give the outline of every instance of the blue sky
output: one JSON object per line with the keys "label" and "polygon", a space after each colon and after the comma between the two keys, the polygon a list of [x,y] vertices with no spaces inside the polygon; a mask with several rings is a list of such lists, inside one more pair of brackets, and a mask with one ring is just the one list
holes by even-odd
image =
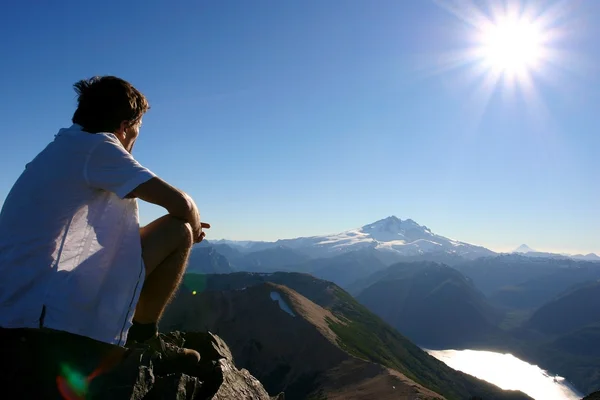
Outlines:
{"label": "blue sky", "polygon": [[[427,0],[223,1],[140,2],[13,1],[0,12],[0,105],[4,143],[0,151],[0,202],[27,162],[48,143],[60,127],[68,126],[75,106],[72,83],[87,76],[114,74],[130,81],[146,95],[152,105],[133,153],[140,162],[196,199],[204,219],[214,225],[207,238],[263,240],[340,232],[391,215],[413,219],[440,234],[503,251],[524,243],[541,250],[600,253],[600,136],[597,129],[600,116],[599,28],[600,3],[576,1],[555,13],[551,27],[562,34],[551,44],[562,51],[551,67],[534,76],[535,98],[517,84],[512,92],[501,82],[484,97],[474,63],[446,69],[448,57],[472,45],[474,28],[439,4]],[[145,223],[163,213],[158,207],[141,205],[141,220]],[[552,1],[537,1],[540,13],[557,5]],[[476,1],[484,12],[490,8]]]}

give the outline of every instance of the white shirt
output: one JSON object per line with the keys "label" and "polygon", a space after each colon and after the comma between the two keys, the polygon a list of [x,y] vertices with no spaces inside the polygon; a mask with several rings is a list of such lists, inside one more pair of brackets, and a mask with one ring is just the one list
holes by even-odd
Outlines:
{"label": "white shirt", "polygon": [[91,134],[83,131],[78,124],[60,130],[53,141],[28,164],[6,198],[0,216],[0,326],[6,328],[33,328],[46,327],[86,336],[107,343],[123,345],[129,330],[145,274],[141,253],[137,200],[123,198],[139,185],[155,176],[152,172],[140,165],[124,148],[115,136],[109,133]]}

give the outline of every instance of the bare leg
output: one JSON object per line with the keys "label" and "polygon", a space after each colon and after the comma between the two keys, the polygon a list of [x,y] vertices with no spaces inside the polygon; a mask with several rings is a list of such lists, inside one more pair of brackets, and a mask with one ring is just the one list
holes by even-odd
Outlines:
{"label": "bare leg", "polygon": [[140,324],[157,323],[160,319],[165,309],[178,287],[182,279],[193,243],[192,232],[190,225],[176,218],[166,215],[154,221],[140,229],[142,248],[142,255],[146,270],[146,277],[134,315],[134,320]]}

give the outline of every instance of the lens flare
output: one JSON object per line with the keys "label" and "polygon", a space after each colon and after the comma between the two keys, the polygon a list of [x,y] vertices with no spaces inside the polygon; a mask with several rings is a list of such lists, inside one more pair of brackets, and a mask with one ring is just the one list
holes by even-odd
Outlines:
{"label": "lens flare", "polygon": [[82,400],[86,398],[88,386],[88,377],[76,371],[64,363],[61,367],[61,375],[57,377],[57,383],[58,389],[64,399],[69,400]]}
{"label": "lens flare", "polygon": [[117,347],[105,354],[96,369],[88,375],[82,373],[71,366],[65,363],[60,364],[60,374],[56,379],[58,391],[65,400],[82,400],[86,399],[89,393],[89,385],[95,378],[110,371],[114,368],[122,361],[126,351],[122,348]]}

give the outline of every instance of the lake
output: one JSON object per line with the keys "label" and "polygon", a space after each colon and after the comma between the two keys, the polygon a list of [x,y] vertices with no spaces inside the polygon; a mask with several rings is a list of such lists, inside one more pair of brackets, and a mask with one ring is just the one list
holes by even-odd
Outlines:
{"label": "lake", "polygon": [[537,366],[528,363],[517,358],[512,355],[486,351],[464,350],[425,350],[430,354],[450,367],[494,384],[505,390],[520,390],[536,400],[580,400],[583,396],[576,391],[561,377],[552,375]]}

